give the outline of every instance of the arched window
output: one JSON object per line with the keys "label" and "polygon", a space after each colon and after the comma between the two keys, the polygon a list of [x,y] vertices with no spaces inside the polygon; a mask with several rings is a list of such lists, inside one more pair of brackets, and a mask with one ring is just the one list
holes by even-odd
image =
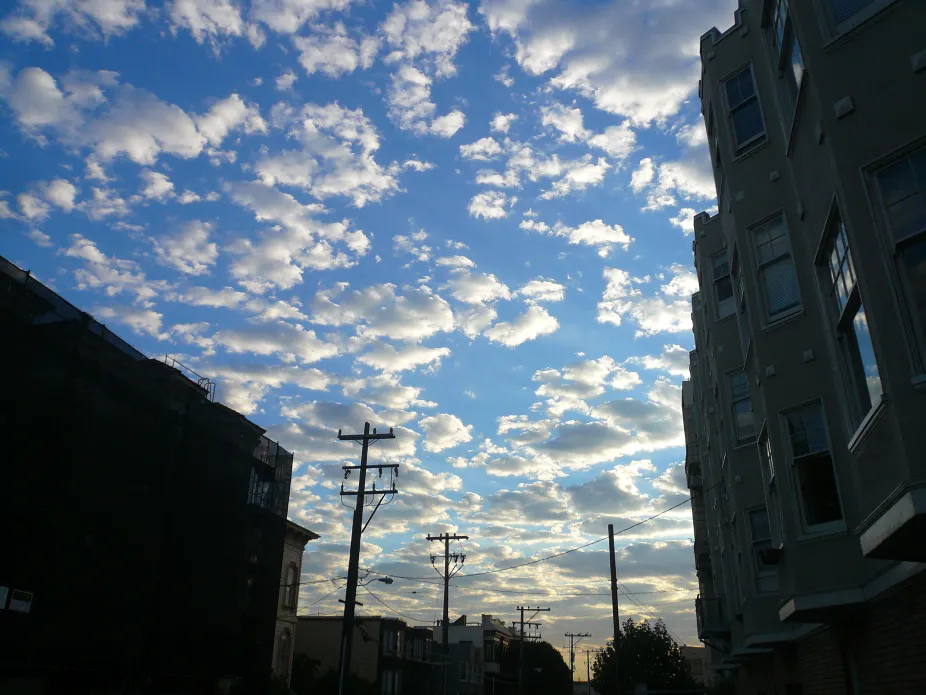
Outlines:
{"label": "arched window", "polygon": [[289,628],[284,628],[280,634],[277,655],[276,671],[280,675],[287,676],[289,673],[289,669],[291,646],[291,634]]}
{"label": "arched window", "polygon": [[284,589],[283,604],[285,607],[296,608],[296,600],[298,593],[298,566],[292,562],[287,569],[284,581]]}

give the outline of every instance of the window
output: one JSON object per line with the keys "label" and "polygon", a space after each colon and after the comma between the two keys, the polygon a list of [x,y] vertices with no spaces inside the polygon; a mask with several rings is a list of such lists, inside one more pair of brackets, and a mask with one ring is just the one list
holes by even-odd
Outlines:
{"label": "window", "polygon": [[762,593],[778,592],[778,575],[776,566],[765,563],[762,558],[762,551],[773,547],[771,530],[767,511],[765,507],[748,511],[748,515],[752,547],[757,579],[757,590]]}
{"label": "window", "polygon": [[734,439],[737,446],[753,441],[755,437],[755,431],[747,375],[743,370],[729,375],[729,382],[731,398],[734,429]]}
{"label": "window", "polygon": [[381,695],[400,695],[401,691],[401,672],[396,670],[386,669],[381,672]]}
{"label": "window", "polygon": [[277,659],[276,670],[279,674],[288,676],[289,672],[290,655],[291,647],[291,634],[289,628],[284,628],[280,634],[277,653]]}
{"label": "window", "polygon": [[830,7],[835,24],[841,23],[849,19],[867,7],[874,4],[875,0],[826,0],[826,4]]}
{"label": "window", "polygon": [[778,71],[778,86],[781,99],[785,127],[789,130],[794,116],[803,79],[805,67],[789,8],[789,0],[777,0],[769,6],[771,14],[768,21],[772,60]]}
{"label": "window", "polygon": [[731,315],[735,312],[735,306],[733,296],[733,290],[726,253],[723,252],[712,257],[712,268],[714,289],[717,306],[718,320]]}
{"label": "window", "polygon": [[879,372],[845,227],[838,210],[834,208],[829,224],[829,236],[826,257],[826,282],[836,326],[837,340],[840,345],[845,363],[849,392],[849,418],[852,431],[856,430],[872,407],[879,404],[882,388]]}
{"label": "window", "polygon": [[783,318],[801,309],[801,302],[797,275],[791,249],[786,222],[783,215],[779,215],[773,219],[760,225],[752,230],[759,281],[762,288],[765,312],[768,321],[773,321]]}
{"label": "window", "polygon": [[886,213],[894,262],[903,287],[907,305],[917,332],[920,350],[926,355],[926,149],[922,149],[880,171],[876,175],[882,204]]}
{"label": "window", "polygon": [[789,442],[803,524],[805,532],[818,532],[832,530],[841,527],[843,518],[831,452],[828,442],[822,405],[818,402],[785,414]]}
{"label": "window", "polygon": [[393,630],[384,630],[383,635],[382,650],[384,654],[396,654],[397,633]]}
{"label": "window", "polygon": [[735,142],[735,152],[740,154],[765,142],[766,138],[764,123],[758,98],[751,66],[747,66],[727,80],[724,84],[729,112],[729,118]]}
{"label": "window", "polygon": [[285,575],[284,582],[283,603],[284,607],[295,608],[296,604],[296,598],[298,594],[298,567],[292,562],[288,567]]}

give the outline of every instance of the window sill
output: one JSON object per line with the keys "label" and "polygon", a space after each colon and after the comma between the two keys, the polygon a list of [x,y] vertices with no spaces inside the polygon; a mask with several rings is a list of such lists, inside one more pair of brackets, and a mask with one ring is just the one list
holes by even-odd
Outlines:
{"label": "window sill", "polygon": [[911,380],[911,385],[917,390],[921,391],[926,390],[926,374],[920,374],[915,376]]}
{"label": "window sill", "polygon": [[804,316],[804,311],[802,306],[793,311],[793,312],[769,322],[761,329],[763,333],[768,332],[772,332]]}
{"label": "window sill", "polygon": [[735,312],[731,314],[723,317],[721,317],[715,320],[715,324],[717,324],[723,322],[728,321],[732,318],[736,318],[736,314]]}
{"label": "window sill", "polygon": [[876,425],[880,420],[887,408],[889,400],[886,395],[882,393],[878,403],[871,408],[862,421],[848,442],[848,448],[850,452],[854,453],[864,441]]}
{"label": "window sill", "polygon": [[750,147],[742,152],[735,154],[730,164],[735,164],[744,159],[752,155],[768,146],[770,142],[766,135],[765,140],[759,144]]}

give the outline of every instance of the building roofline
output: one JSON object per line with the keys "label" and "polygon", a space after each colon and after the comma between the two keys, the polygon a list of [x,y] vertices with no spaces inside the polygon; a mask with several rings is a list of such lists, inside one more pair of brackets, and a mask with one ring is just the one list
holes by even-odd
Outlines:
{"label": "building roofline", "polygon": [[291,520],[287,519],[287,531],[306,538],[306,542],[319,539],[320,538],[319,534],[299,525]]}

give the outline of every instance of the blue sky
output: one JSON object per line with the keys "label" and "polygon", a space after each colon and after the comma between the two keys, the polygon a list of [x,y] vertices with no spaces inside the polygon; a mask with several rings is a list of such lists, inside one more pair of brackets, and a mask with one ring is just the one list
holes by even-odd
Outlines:
{"label": "blue sky", "polygon": [[[610,522],[621,528],[677,503],[685,495],[679,387],[691,348],[689,294],[697,288],[691,265],[691,216],[714,205],[713,181],[697,99],[699,35],[731,23],[735,0],[569,3],[554,1],[360,3],[349,0],[176,0],[162,4],[140,0],[27,0],[1,15],[0,90],[0,251],[151,356],[169,354],[217,381],[218,399],[248,415],[297,456],[290,517],[322,535],[305,556],[305,581],[343,575],[350,517],[337,498],[342,464],[357,454],[335,440],[336,430],[395,426],[397,441],[382,444],[374,457],[400,462],[399,497],[377,515],[365,537],[362,565],[415,578],[430,575],[426,534],[450,529],[470,534],[465,573],[500,568],[601,538]],[[608,592],[605,543],[523,570],[458,580],[453,612],[512,618],[521,590],[551,607],[551,631],[592,631],[594,646],[610,635],[607,597],[561,595]],[[695,642],[690,511],[684,506],[619,538],[625,616],[663,616],[681,640]],[[398,579],[375,590],[388,605],[426,624],[435,617],[436,586]],[[303,587],[303,611],[337,612],[337,582]]]}

